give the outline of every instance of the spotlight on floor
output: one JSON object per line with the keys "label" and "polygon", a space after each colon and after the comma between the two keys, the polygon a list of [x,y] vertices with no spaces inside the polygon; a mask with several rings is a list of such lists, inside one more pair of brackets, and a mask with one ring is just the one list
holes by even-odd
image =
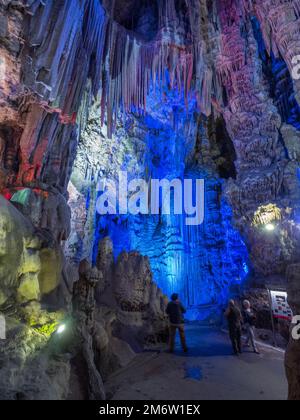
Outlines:
{"label": "spotlight on floor", "polygon": [[57,329],[57,334],[61,334],[65,331],[66,327],[65,324],[61,324]]}
{"label": "spotlight on floor", "polygon": [[265,224],[265,229],[270,232],[275,230],[275,225],[271,223],[270,223],[266,225]]}

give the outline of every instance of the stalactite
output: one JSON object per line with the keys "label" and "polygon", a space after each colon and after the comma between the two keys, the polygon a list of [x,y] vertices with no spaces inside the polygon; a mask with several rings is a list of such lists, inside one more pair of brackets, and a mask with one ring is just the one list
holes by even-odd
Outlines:
{"label": "stalactite", "polygon": [[[93,94],[96,95],[100,85],[102,89],[102,124],[106,116],[109,137],[111,136],[120,110],[127,112],[134,110],[138,112],[146,111],[147,103],[147,96],[151,85],[159,83],[160,87],[166,82],[165,75],[166,68],[169,72],[171,84],[183,92],[187,104],[195,74],[194,61],[198,66],[198,71],[204,74],[202,83],[197,86],[201,110],[209,116],[211,106],[210,102],[212,85],[212,78],[211,71],[205,69],[206,65],[201,63],[203,58],[202,53],[198,55],[199,50],[192,45],[185,45],[173,40],[174,36],[167,35],[177,18],[174,0],[166,0],[159,3],[159,12],[161,24],[166,32],[153,41],[146,44],[134,34],[126,30],[116,22],[103,17],[103,13],[99,12],[99,5],[97,1],[91,0],[88,9],[86,34],[93,34],[88,36],[89,44],[85,41],[84,50],[95,51],[95,61],[93,75]],[[188,6],[194,6],[194,2]],[[105,70],[101,72],[103,65]]]}
{"label": "stalactite", "polygon": [[146,110],[146,100],[151,84],[155,84],[158,82],[162,84],[166,83],[165,74],[165,70],[169,70],[170,74],[171,84],[177,86],[179,90],[183,90],[186,102],[192,86],[193,70],[193,64],[194,60],[192,48],[179,46],[163,39],[146,45],[132,36],[117,24],[111,22],[111,28],[109,38],[109,45],[107,53],[107,58],[108,68],[105,83],[101,84],[106,87],[102,90],[102,109],[107,112],[107,120],[110,136],[112,131],[113,121],[116,121],[120,108],[127,112],[133,109],[137,111]]}
{"label": "stalactite", "polygon": [[[213,76],[205,61],[198,27],[199,12],[195,18],[193,8],[204,7],[201,0],[186,0],[192,35],[192,40],[184,38],[178,31],[178,21],[184,17],[177,15],[175,0],[166,0],[158,2],[159,18],[159,32],[154,40],[146,42],[135,33],[128,31],[113,19],[114,1],[111,5],[110,15],[105,11],[98,0],[70,1],[55,3],[55,7],[60,7],[57,21],[49,20],[50,12],[54,6],[53,0],[44,3],[40,2],[28,3],[27,12],[32,15],[29,31],[29,47],[35,47],[35,58],[31,65],[35,73],[40,76],[35,80],[25,80],[26,84],[44,100],[44,110],[52,110],[62,115],[62,121],[74,123],[77,111],[86,87],[87,80],[91,80],[91,93],[95,98],[101,90],[102,125],[106,121],[108,128],[108,135],[111,136],[120,112],[128,112],[133,110],[139,113],[146,111],[148,94],[151,86],[156,86],[160,89],[167,82],[166,69],[171,87],[176,87],[183,95],[187,105],[192,89],[196,89],[201,111],[207,115],[210,113],[213,84]],[[25,73],[25,78],[33,73],[29,71]],[[51,52],[55,51],[54,59]]]}
{"label": "stalactite", "polygon": [[292,70],[292,58],[296,55],[300,53],[299,41],[300,31],[300,0],[290,0],[283,2],[276,0],[272,1],[268,0],[263,0],[259,2],[255,2],[254,11],[261,25],[262,32],[264,41],[269,54],[269,56],[272,51],[276,57],[282,56],[285,60],[290,71]]}
{"label": "stalactite", "polygon": [[159,20],[159,26],[160,28],[167,27],[170,25],[174,24],[177,18],[177,15],[175,5],[175,1],[173,0],[158,0]]}

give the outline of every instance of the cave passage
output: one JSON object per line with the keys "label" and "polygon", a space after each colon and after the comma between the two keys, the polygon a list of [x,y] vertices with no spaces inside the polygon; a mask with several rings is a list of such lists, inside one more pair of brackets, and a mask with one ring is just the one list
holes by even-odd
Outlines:
{"label": "cave passage", "polygon": [[[182,356],[179,342],[174,355],[153,353],[142,353],[124,370],[120,372],[108,381],[107,386],[108,391],[113,401],[148,400],[186,400],[199,401],[199,394],[203,400],[244,400],[252,399],[259,400],[280,401],[286,398],[286,379],[284,375],[283,363],[284,353],[271,348],[265,348],[259,358],[246,350],[242,360],[232,360],[231,351],[225,334],[214,328],[204,327],[196,324],[187,326],[187,339],[190,345],[189,357]],[[241,372],[243,372],[243,377],[241,380]]]}

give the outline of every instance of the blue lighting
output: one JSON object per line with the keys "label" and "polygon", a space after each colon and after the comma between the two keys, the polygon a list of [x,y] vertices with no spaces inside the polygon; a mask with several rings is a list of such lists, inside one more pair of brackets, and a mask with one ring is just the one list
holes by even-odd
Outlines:
{"label": "blue lighting", "polygon": [[245,272],[246,276],[249,272],[249,268],[247,264],[248,263],[243,263],[244,274]]}
{"label": "blue lighting", "polygon": [[[184,304],[189,308],[188,315],[190,319],[200,319],[210,313],[213,307],[225,305],[230,295],[230,288],[243,282],[249,273],[249,259],[246,247],[239,233],[232,225],[232,213],[230,207],[222,197],[223,181],[209,170],[192,165],[196,134],[190,131],[190,127],[196,127],[195,119],[196,102],[191,100],[187,110],[182,95],[175,91],[169,91],[162,102],[160,92],[149,95],[149,108],[153,112],[139,118],[140,124],[145,127],[145,172],[147,180],[166,178],[170,180],[176,178],[205,179],[205,223],[198,226],[185,226],[185,216],[173,214],[169,215],[107,216],[96,216],[96,234],[94,252],[95,260],[100,239],[109,235],[113,241],[115,257],[122,251],[136,250],[149,257],[154,280],[168,297],[174,292],[178,292]],[[127,170],[127,162],[123,162],[122,170]]]}

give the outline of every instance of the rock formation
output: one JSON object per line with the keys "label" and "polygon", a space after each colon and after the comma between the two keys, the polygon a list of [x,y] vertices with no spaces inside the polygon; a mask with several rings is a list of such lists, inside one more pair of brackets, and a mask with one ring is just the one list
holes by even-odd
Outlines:
{"label": "rock formation", "polygon": [[[300,385],[300,372],[299,368],[300,364],[300,341],[294,339],[290,334],[290,341],[287,349],[285,362],[288,381],[289,383],[289,400],[300,400],[300,391],[299,393]],[[289,303],[292,309],[294,314],[299,314],[300,310],[300,304],[299,306],[300,296],[300,287],[299,278],[300,268],[299,264],[289,266],[287,273],[288,288],[289,298]]]}
{"label": "rock formation", "polygon": [[153,281],[149,261],[147,257],[143,257],[136,252],[132,252],[128,254],[125,252],[118,257],[114,273],[113,288],[118,307],[118,315],[120,322],[120,334],[125,337],[126,335],[125,330],[128,326],[132,327],[132,332],[131,337],[142,344],[144,342],[149,344],[159,341],[163,342],[167,337],[168,325],[165,312],[167,299],[166,299]]}
{"label": "rock formation", "polygon": [[[0,310],[8,319],[8,345],[1,344],[1,369],[0,395],[12,399],[55,398],[104,398],[103,379],[145,345],[166,339],[165,293],[180,292],[192,319],[210,319],[221,313],[222,305],[247,282],[247,287],[263,287],[276,278],[282,287],[288,287],[289,298],[295,312],[299,310],[297,266],[300,260],[299,197],[300,83],[292,74],[296,56],[300,54],[300,0],[164,0],[157,2],[129,0],[44,0],[4,0],[0,5]],[[116,179],[120,170],[127,172],[129,178],[162,179],[205,178],[206,218],[204,224],[192,229],[177,215],[108,215],[101,217],[96,213],[97,183],[101,178]],[[287,369],[291,399],[299,398],[298,344],[292,341],[287,354]],[[76,320],[72,334],[64,340],[55,334],[59,323],[73,311]],[[61,340],[60,354],[52,354],[52,342]],[[11,374],[15,358],[19,372],[14,380]],[[81,370],[86,370],[84,387],[80,387]],[[69,378],[76,385],[70,389]]]}
{"label": "rock formation", "polygon": [[16,301],[20,303],[25,303],[34,300],[40,300],[43,296],[47,295],[56,289],[62,281],[62,275],[63,257],[53,238],[48,233],[41,230],[37,231],[29,220],[4,198],[0,196],[1,211],[0,215],[1,241],[0,296],[1,306],[9,305],[10,301]]}
{"label": "rock formation", "polygon": [[[112,249],[108,239],[104,240],[100,245],[97,267],[92,268],[86,259],[79,264],[79,279],[62,291],[58,289],[63,282],[62,259],[52,240],[52,249],[46,231],[35,229],[32,223],[27,219],[10,203],[0,196],[1,208],[1,241],[0,256],[1,312],[6,316],[7,326],[7,339],[1,343],[0,354],[1,366],[5,366],[0,384],[1,399],[105,399],[104,379],[116,369],[126,365],[134,356],[134,351],[141,351],[146,344],[164,341],[167,335],[167,325],[165,313],[165,301],[162,294],[153,282],[148,260],[137,254],[127,256],[115,266],[111,253]],[[51,294],[57,289],[56,293],[66,295],[64,300],[51,300]],[[15,365],[18,370],[18,376],[10,380]],[[58,332],[60,324],[67,330],[61,336]],[[73,301],[70,309],[64,304],[71,301]],[[43,371],[38,381],[39,370]],[[95,294],[97,289],[97,301]]]}

